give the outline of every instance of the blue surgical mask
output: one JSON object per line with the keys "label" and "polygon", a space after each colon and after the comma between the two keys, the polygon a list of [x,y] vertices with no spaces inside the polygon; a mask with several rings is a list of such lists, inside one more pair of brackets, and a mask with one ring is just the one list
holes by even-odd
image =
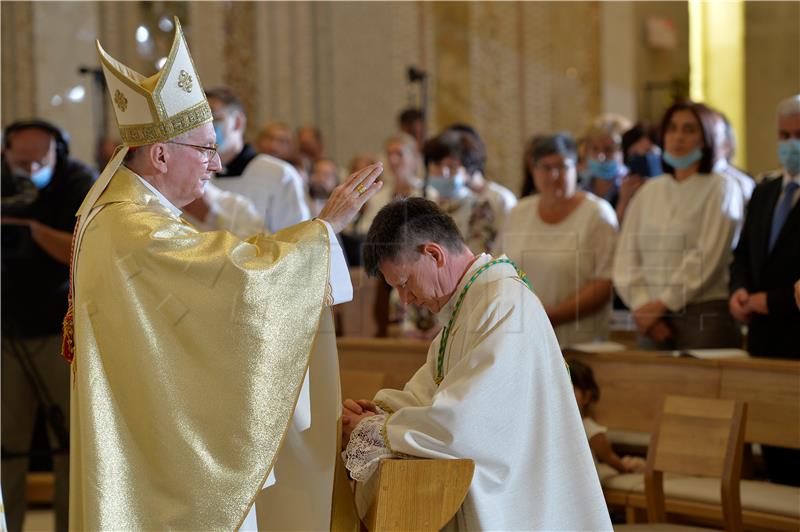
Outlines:
{"label": "blue surgical mask", "polygon": [[703,154],[700,148],[696,148],[696,149],[684,156],[679,157],[671,154],[665,151],[663,155],[664,162],[676,169],[684,170],[701,159]]}
{"label": "blue surgical mask", "polygon": [[216,142],[218,150],[222,149],[223,145],[224,145],[225,139],[223,131],[223,125],[222,121],[218,122],[215,121],[213,125],[216,137]]}
{"label": "blue surgical mask", "polygon": [[592,158],[588,160],[588,168],[591,175],[593,177],[605,180],[612,180],[618,177],[620,173],[620,166],[616,159],[611,158],[603,161]]}
{"label": "blue surgical mask", "polygon": [[458,171],[451,179],[440,175],[428,175],[428,184],[437,191],[438,194],[443,198],[452,198],[456,197],[463,187],[465,183],[464,176],[464,172]]}
{"label": "blue surgical mask", "polygon": [[800,174],[800,139],[786,139],[778,142],[778,155],[781,163],[785,170],[792,176]]}
{"label": "blue surgical mask", "polygon": [[43,189],[52,181],[53,169],[51,166],[44,166],[32,174],[30,174],[26,171],[18,168],[13,168],[12,172],[16,179],[26,179],[31,181],[37,189]]}
{"label": "blue surgical mask", "polygon": [[652,150],[643,155],[634,155],[630,157],[628,166],[631,174],[637,175],[641,177],[651,177],[661,175],[663,172],[660,155],[658,152]]}
{"label": "blue surgical mask", "polygon": [[51,182],[53,174],[53,168],[48,165],[38,170],[31,175],[31,180],[38,189],[43,189]]}

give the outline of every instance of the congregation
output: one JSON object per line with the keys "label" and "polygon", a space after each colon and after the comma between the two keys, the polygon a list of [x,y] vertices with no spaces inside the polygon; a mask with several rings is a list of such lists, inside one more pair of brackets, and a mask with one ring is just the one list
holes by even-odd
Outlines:
{"label": "congregation", "polygon": [[789,2],[2,2],[1,277],[0,531],[67,530],[661,530],[800,531],[800,66],[791,50],[800,48],[800,4]]}
{"label": "congregation", "polygon": [[[381,209],[399,198],[427,197],[452,219],[468,248],[475,254],[507,255],[528,275],[532,289],[541,302],[561,348],[607,340],[616,316],[627,316],[641,348],[657,350],[743,348],[756,357],[800,359],[800,99],[800,95],[788,96],[776,109],[775,127],[779,146],[775,172],[754,176],[733,165],[736,143],[734,132],[722,111],[689,100],[675,101],[657,125],[608,114],[596,117],[582,132],[539,132],[526,143],[518,195],[486,172],[487,150],[478,131],[468,124],[454,123],[426,139],[425,115],[415,107],[399,113],[396,133],[389,131],[381,153],[358,153],[346,165],[327,156],[323,136],[316,126],[272,122],[262,127],[251,143],[246,140],[247,119],[242,102],[225,87],[207,90],[221,166],[200,197],[184,207],[184,217],[201,230],[226,230],[242,238],[264,231],[271,233],[317,216],[344,176],[379,161],[384,162],[383,186],[338,237],[351,269],[362,266],[365,237]],[[11,124],[3,134],[3,195],[24,173],[39,190],[37,209],[61,213],[56,220],[23,221],[4,214],[4,250],[13,243],[6,226],[27,224],[30,236],[52,263],[45,272],[28,268],[31,258],[6,254],[3,272],[3,307],[19,309],[13,334],[26,341],[23,348],[39,356],[60,340],[60,318],[65,308],[71,226],[66,213],[75,213],[96,172],[69,157],[67,132],[48,122],[34,121]],[[375,307],[368,309],[380,325],[377,333],[431,341],[443,326],[430,311],[380,280]],[[789,484],[800,478],[797,452],[763,446],[768,476]],[[68,381],[45,363],[36,362],[56,390],[55,399],[64,403]],[[7,507],[15,503],[7,494],[20,492],[22,469],[13,473],[4,462],[3,479]],[[52,302],[45,315],[28,307],[28,295],[16,289],[32,286],[42,291],[40,301]],[[630,471],[642,463],[610,453],[612,465]],[[4,395],[19,377],[3,371]],[[4,400],[4,425],[22,414],[8,411]],[[30,434],[35,414],[30,412],[22,433]],[[56,489],[56,505],[65,500],[65,485]],[[4,426],[4,452],[13,445]],[[53,282],[30,284],[32,276]]]}
{"label": "congregation", "polygon": [[[723,112],[700,103],[680,100],[670,107],[659,124],[636,122],[608,113],[594,118],[583,131],[536,134],[526,144],[518,195],[486,173],[487,150],[478,132],[468,124],[453,124],[425,139],[424,114],[417,108],[406,109],[398,117],[397,132],[387,137],[382,154],[356,153],[346,166],[326,157],[321,132],[314,126],[300,126],[293,135],[290,125],[274,122],[262,127],[253,146],[243,140],[246,121],[242,104],[228,89],[208,91],[224,170],[207,186],[205,196],[185,209],[201,227],[226,229],[244,237],[262,228],[273,231],[317,215],[342,176],[379,160],[385,162],[384,187],[340,236],[350,267],[361,266],[362,242],[378,210],[396,198],[427,197],[454,219],[467,244],[475,252],[507,253],[528,274],[563,347],[608,339],[613,314],[627,316],[638,334],[639,346],[648,349],[744,348],[742,328],[747,325],[746,348],[754,356],[798,358],[800,314],[794,301],[800,274],[798,258],[800,231],[796,214],[800,125],[800,95],[789,97],[778,106],[775,123],[779,144],[775,171],[753,176],[733,165],[737,139]],[[425,309],[401,300],[392,292],[373,311],[383,324],[377,336],[390,334],[430,340],[441,327]]]}

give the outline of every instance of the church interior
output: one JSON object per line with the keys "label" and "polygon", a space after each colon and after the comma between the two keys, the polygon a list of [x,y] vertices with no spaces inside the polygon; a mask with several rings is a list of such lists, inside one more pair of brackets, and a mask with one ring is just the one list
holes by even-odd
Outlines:
{"label": "church interior", "polygon": [[[434,356],[448,322],[373,270],[363,250],[381,208],[400,198],[425,197],[449,215],[473,254],[510,258],[547,315],[546,326],[567,365],[576,403],[597,478],[613,528],[683,525],[728,530],[800,530],[800,105],[800,1],[591,1],[502,2],[245,1],[1,2],[3,144],[2,263],[3,485],[0,530],[67,530],[56,517],[60,491],[68,489],[57,465],[69,457],[69,400],[69,368],[59,357],[72,251],[60,259],[45,246],[51,264],[29,269],[16,230],[27,226],[33,247],[41,222],[25,225],[22,203],[34,201],[14,187],[24,174],[43,196],[50,180],[47,149],[20,171],[21,136],[32,128],[53,138],[54,156],[78,160],[91,176],[83,194],[128,140],[120,136],[117,118],[132,99],[108,89],[97,43],[113,58],[146,78],[168,67],[179,19],[195,70],[181,82],[206,91],[217,142],[199,148],[221,158],[221,170],[181,215],[200,231],[227,230],[240,240],[321,216],[336,188],[369,164],[382,163],[382,187],[338,236],[352,287],[352,300],[331,306],[342,398],[372,400],[381,389],[401,390]],[[368,530],[436,530],[462,513],[482,466],[472,455],[451,459],[383,460],[361,527]],[[259,192],[224,186],[245,153],[281,162],[301,187],[301,214],[281,216],[282,200],[261,211]],[[238,202],[229,221],[209,187]],[[499,406],[521,416],[548,406],[534,403]],[[68,215],[62,242],[70,243],[75,218]],[[54,276],[47,295],[38,295],[44,276]],[[45,363],[24,361],[41,349]]]}

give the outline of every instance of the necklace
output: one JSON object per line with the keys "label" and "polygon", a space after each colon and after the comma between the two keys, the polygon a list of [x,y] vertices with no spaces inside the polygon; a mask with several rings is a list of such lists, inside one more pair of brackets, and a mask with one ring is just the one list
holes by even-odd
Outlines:
{"label": "necklace", "polygon": [[438,353],[437,366],[437,373],[435,381],[438,386],[444,378],[443,369],[446,347],[452,327],[457,317],[466,293],[480,275],[494,265],[506,263],[514,267],[519,277],[525,284],[532,291],[530,283],[526,275],[511,259],[505,258],[493,260],[479,268],[470,278],[460,293],[450,317],[447,326],[444,327]]}

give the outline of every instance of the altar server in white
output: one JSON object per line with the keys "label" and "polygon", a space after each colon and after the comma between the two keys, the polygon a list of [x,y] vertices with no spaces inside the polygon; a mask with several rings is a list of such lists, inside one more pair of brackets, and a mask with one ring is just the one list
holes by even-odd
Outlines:
{"label": "altar server in white", "polygon": [[445,326],[431,344],[426,363],[401,390],[381,390],[372,401],[345,400],[344,437],[349,439],[344,455],[346,466],[357,481],[368,481],[382,458],[406,455],[440,459],[469,458],[475,461],[475,472],[467,498],[448,528],[480,530],[611,530],[611,523],[583,429],[568,372],[556,338],[540,301],[532,292],[523,273],[507,257],[473,256],[452,220],[430,201],[408,197],[385,206],[377,215],[365,241],[365,267],[371,275],[381,274],[399,293],[404,302],[421,304],[433,311]]}

